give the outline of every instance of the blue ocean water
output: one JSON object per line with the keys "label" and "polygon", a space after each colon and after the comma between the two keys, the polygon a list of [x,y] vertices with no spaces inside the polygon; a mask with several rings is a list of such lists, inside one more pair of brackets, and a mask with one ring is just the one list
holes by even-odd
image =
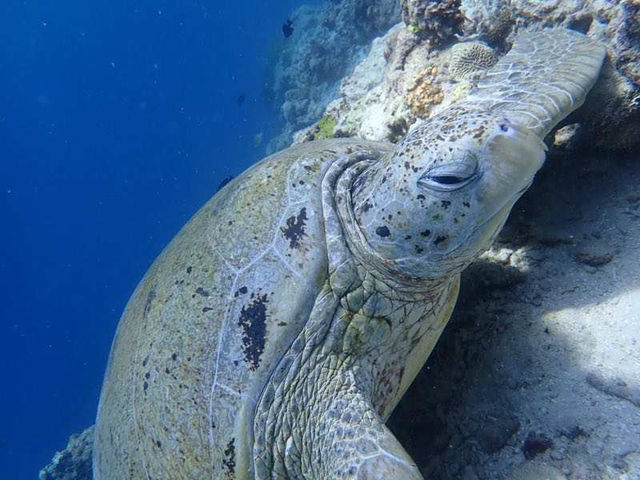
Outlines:
{"label": "blue ocean water", "polygon": [[65,447],[68,436],[93,423],[105,362],[119,316],[131,292],[157,254],[191,215],[213,194],[223,177],[238,173],[264,155],[264,144],[254,147],[254,135],[262,133],[266,140],[279,129],[275,114],[261,97],[270,42],[282,36],[281,25],[301,0],[186,1],[146,0],[0,1],[0,457],[1,479],[34,479],[56,450]]}

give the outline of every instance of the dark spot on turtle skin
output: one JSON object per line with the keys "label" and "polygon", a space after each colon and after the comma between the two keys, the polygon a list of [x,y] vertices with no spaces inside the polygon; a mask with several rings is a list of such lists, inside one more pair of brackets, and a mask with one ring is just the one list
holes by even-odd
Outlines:
{"label": "dark spot on turtle skin", "polygon": [[142,364],[145,368],[147,364],[149,359],[149,355],[147,355],[143,360]]}
{"label": "dark spot on turtle skin", "polygon": [[351,189],[351,193],[352,197],[356,197],[357,193],[361,191],[365,184],[367,179],[368,179],[368,172],[365,171],[356,178],[352,185]]}
{"label": "dark spot on turtle skin", "polygon": [[203,287],[198,287],[196,290],[196,294],[200,295],[204,297],[209,297],[210,295],[210,293],[202,288]]}
{"label": "dark spot on turtle skin", "polygon": [[534,432],[529,432],[529,433],[521,449],[525,457],[525,459],[530,460],[534,458],[538,455],[553,447],[553,443],[550,438],[543,434],[537,434]]}
{"label": "dark spot on turtle skin", "polygon": [[145,393],[146,393],[149,386],[148,382],[146,380],[143,384],[143,389]]}
{"label": "dark spot on turtle skin", "polygon": [[425,200],[426,197],[422,194],[418,194],[417,197],[418,200]]}
{"label": "dark spot on turtle skin", "polygon": [[451,202],[446,200],[442,200],[441,203],[441,205],[446,211],[448,208],[451,204]]}
{"label": "dark spot on turtle skin", "polygon": [[367,200],[364,204],[362,208],[363,212],[365,212],[365,213],[370,209],[372,208],[372,204]]}
{"label": "dark spot on turtle skin", "polygon": [[172,360],[175,361],[176,361],[178,356],[177,353],[173,353],[171,356]]}
{"label": "dark spot on turtle skin", "polygon": [[438,245],[443,242],[447,240],[449,238],[446,236],[440,235],[433,241],[434,245]]}
{"label": "dark spot on turtle skin", "polygon": [[416,254],[420,254],[424,252],[424,249],[418,245],[416,245],[414,246]]}
{"label": "dark spot on turtle skin", "polygon": [[254,371],[259,367],[260,362],[260,358],[264,350],[266,337],[266,324],[267,314],[266,305],[268,302],[267,294],[259,295],[252,295],[253,300],[251,304],[242,308],[238,324],[243,330],[242,346],[244,354],[244,360],[249,364],[249,368]]}
{"label": "dark spot on turtle skin", "polygon": [[152,289],[148,294],[147,297],[145,304],[144,311],[143,315],[146,317],[149,312],[151,308],[151,305],[153,301],[156,297],[157,296],[156,291]]}
{"label": "dark spot on turtle skin", "polygon": [[305,233],[306,219],[307,221],[306,207],[303,207],[297,216],[294,215],[288,218],[286,222],[286,227],[281,227],[282,234],[289,242],[289,247],[292,249],[298,249],[301,245],[301,240]]}
{"label": "dark spot on turtle skin", "polygon": [[384,238],[389,236],[390,234],[390,232],[387,226],[381,226],[376,228],[376,234],[379,236]]}
{"label": "dark spot on turtle skin", "polygon": [[202,310],[203,313],[206,313],[214,309],[211,307],[204,307]]}
{"label": "dark spot on turtle skin", "polygon": [[235,458],[235,438],[232,438],[229,442],[224,452],[225,457],[222,461],[225,472],[227,478],[234,478],[235,469],[236,465]]}
{"label": "dark spot on turtle skin", "polygon": [[464,203],[463,201],[463,206],[467,208],[470,208],[470,202],[465,201]]}
{"label": "dark spot on turtle skin", "polygon": [[161,448],[162,446],[162,442],[160,440],[156,440],[156,442],[155,442],[158,448]]}
{"label": "dark spot on turtle skin", "polygon": [[234,297],[238,298],[237,297],[242,294],[243,295],[247,293],[248,292],[248,288],[245,286],[243,286],[234,293]]}
{"label": "dark spot on turtle skin", "polygon": [[189,266],[186,271],[187,271],[188,274],[192,274],[191,273],[193,269],[193,267],[191,266]]}
{"label": "dark spot on turtle skin", "polygon": [[[485,126],[481,125],[473,132],[473,138],[478,139],[482,138],[484,134],[485,130]],[[501,130],[504,131],[508,131],[508,127],[507,130],[502,130],[502,124],[501,126]]]}
{"label": "dark spot on turtle skin", "polygon": [[428,228],[420,233],[421,236],[426,238],[426,237],[430,236],[431,232]]}

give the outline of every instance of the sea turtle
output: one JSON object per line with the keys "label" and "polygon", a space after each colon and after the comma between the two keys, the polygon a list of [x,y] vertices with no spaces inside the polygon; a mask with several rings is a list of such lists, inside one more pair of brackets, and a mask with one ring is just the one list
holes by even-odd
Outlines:
{"label": "sea turtle", "polygon": [[496,237],[515,202],[528,187],[545,159],[543,137],[562,119],[581,104],[598,75],[605,53],[603,47],[581,34],[560,29],[523,33],[512,49],[487,74],[465,102],[456,104],[415,127],[399,145],[349,139],[325,140],[294,146],[261,161],[225,186],[191,219],[150,268],[126,307],[112,347],[98,411],[94,458],[94,480],[256,479],[373,479],[420,480],[418,468],[384,423],[424,363],[452,312],[458,291],[459,273]]}

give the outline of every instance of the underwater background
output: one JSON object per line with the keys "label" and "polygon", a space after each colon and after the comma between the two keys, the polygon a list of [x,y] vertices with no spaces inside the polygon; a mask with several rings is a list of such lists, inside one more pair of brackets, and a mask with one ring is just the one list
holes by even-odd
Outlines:
{"label": "underwater background", "polygon": [[239,173],[264,155],[265,141],[279,128],[275,114],[262,97],[270,45],[283,39],[282,24],[299,1],[161,1],[4,1],[0,2],[0,270],[0,449],[1,479],[34,479],[55,451],[64,448],[69,435],[93,423],[109,347],[120,315],[131,292],[155,257],[193,213],[213,194],[224,177]]}
{"label": "underwater background", "polygon": [[265,156],[292,144],[321,138],[354,137],[398,143],[415,122],[434,116],[465,96],[523,30],[557,27],[580,31],[607,46],[607,61],[586,103],[545,139],[549,147],[547,163],[517,206],[493,248],[463,273],[459,301],[438,346],[387,423],[427,478],[431,480],[529,478],[640,480],[640,262],[640,135],[640,0],[404,0],[156,1],[4,0],[0,2],[0,438],[0,479],[34,479],[72,434],[82,433],[40,473],[43,480],[90,480],[92,425],[110,344],[125,303],[156,255],[222,183]]}

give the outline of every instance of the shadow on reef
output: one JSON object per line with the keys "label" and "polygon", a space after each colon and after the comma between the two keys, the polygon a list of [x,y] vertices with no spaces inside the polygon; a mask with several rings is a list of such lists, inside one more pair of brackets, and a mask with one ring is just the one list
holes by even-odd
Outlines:
{"label": "shadow on reef", "polygon": [[636,339],[640,317],[640,215],[640,159],[575,154],[570,157],[551,156],[530,191],[518,202],[494,249],[464,272],[459,303],[434,352],[391,418],[388,424],[416,461],[425,477],[431,480],[485,480],[543,478],[580,480],[640,478],[640,363]]}

